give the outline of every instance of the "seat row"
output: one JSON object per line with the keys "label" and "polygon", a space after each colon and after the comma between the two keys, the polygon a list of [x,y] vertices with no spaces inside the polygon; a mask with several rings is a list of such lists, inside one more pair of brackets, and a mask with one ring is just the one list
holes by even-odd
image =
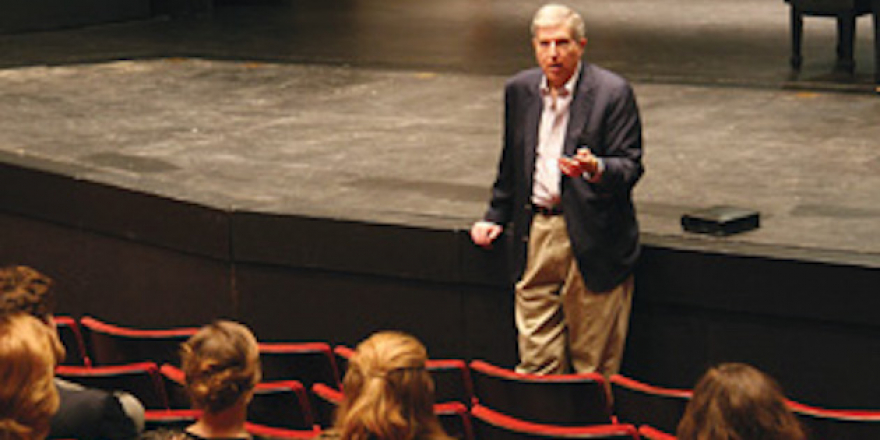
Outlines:
{"label": "seat row", "polygon": [[[431,359],[427,366],[435,382],[438,413],[448,430],[463,438],[499,438],[497,431],[503,428],[516,432],[544,427],[566,429],[553,435],[575,436],[580,428],[625,424],[629,427],[641,426],[642,436],[649,438],[670,438],[677,426],[691,397],[691,391],[654,386],[620,375],[607,379],[595,373],[545,376],[522,374],[478,360],[468,363],[458,359]],[[115,325],[87,316],[78,320],[66,317],[57,318],[60,336],[68,350],[68,358],[58,375],[95,387],[127,390],[139,397],[151,411],[165,412],[163,417],[174,419],[167,411],[180,411],[189,407],[182,384],[178,353],[180,344],[196,332],[198,328],[178,328],[158,330],[139,330]],[[249,420],[274,428],[309,431],[314,426],[325,428],[331,424],[332,411],[341,397],[341,376],[354,350],[345,346],[332,347],[324,342],[293,343],[259,342],[264,381],[257,389]],[[815,439],[858,438],[880,438],[880,411],[851,411],[822,409],[790,401],[789,405]]]}
{"label": "seat row", "polygon": [[[184,383],[184,373],[176,366],[165,364],[160,367],[152,362],[140,362],[131,364],[112,366],[59,366],[56,370],[56,376],[84,386],[112,391],[124,391],[132,394],[139,399],[146,409],[145,417],[148,425],[154,427],[184,422],[195,419],[199,413],[190,410],[190,405]],[[281,429],[309,431],[314,430],[316,424],[311,404],[304,386],[297,380],[261,382],[255,387],[253,399],[248,407],[247,420],[253,424]]]}
{"label": "seat row", "polygon": [[[130,364],[113,366],[59,366],[56,372],[59,377],[86,386],[110,390],[126,391],[138,397],[146,407],[146,420],[149,429],[182,427],[192,423],[200,414],[190,409],[184,383],[184,373],[176,366],[165,364],[160,367],[150,361]],[[312,384],[313,400],[306,392],[306,388],[298,379],[259,383],[256,388],[247,413],[248,427],[253,433],[269,437],[290,438],[307,438],[317,435],[322,430],[332,425],[332,414],[343,398],[343,390],[323,383]],[[593,419],[598,423],[587,426],[555,426],[521,420],[481,405],[479,400],[473,400],[471,409],[462,402],[451,401],[435,404],[435,412],[448,433],[463,440],[512,438],[553,437],[563,432],[578,438],[633,438],[635,426],[614,424],[602,417]]]}

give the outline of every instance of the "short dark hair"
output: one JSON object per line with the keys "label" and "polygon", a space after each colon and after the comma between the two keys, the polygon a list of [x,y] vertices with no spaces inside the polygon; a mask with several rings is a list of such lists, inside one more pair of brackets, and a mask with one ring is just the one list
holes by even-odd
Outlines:
{"label": "short dark hair", "polygon": [[47,322],[54,312],[55,306],[54,283],[51,278],[30,267],[18,265],[0,268],[0,315],[6,315],[18,313],[26,313]]}

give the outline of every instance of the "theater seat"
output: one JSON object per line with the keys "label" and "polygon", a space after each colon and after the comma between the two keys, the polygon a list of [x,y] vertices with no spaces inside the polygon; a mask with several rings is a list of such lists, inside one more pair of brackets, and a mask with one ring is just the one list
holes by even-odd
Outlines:
{"label": "theater seat", "polygon": [[107,323],[86,315],[80,321],[83,334],[93,365],[116,365],[140,362],[153,362],[160,365],[165,364],[180,365],[179,352],[181,344],[198,331],[198,328],[183,327],[179,328],[147,330],[129,328]]}
{"label": "theater seat", "polygon": [[349,347],[342,345],[338,345],[333,348],[333,350],[335,357],[340,374],[340,378],[344,377],[344,375],[348,368],[348,361],[354,354],[354,350]]}
{"label": "theater seat", "polygon": [[470,363],[476,402],[483,406],[518,419],[536,423],[567,426],[577,426],[593,424],[607,424],[612,422],[605,380],[601,374],[589,373],[558,375],[545,375],[523,374],[491,365],[486,362],[478,360]]}
{"label": "theater seat", "polygon": [[801,422],[807,433],[808,438],[812,440],[839,440],[862,439],[880,439],[880,411],[870,410],[844,410],[819,408],[792,401],[788,401],[789,406]]}
{"label": "theater seat", "polygon": [[108,391],[126,391],[138,398],[147,410],[163,410],[168,409],[167,399],[159,376],[157,364],[149,362],[112,366],[83,367],[69,366],[60,366],[56,368],[56,376],[87,387],[102,389]]}
{"label": "theater seat", "polygon": [[685,390],[666,388],[650,385],[618,374],[610,378],[611,387],[613,398],[613,412],[619,422],[633,424],[638,426],[647,425],[665,432],[675,432],[693,393],[689,390]]}
{"label": "theater seat", "polygon": [[323,383],[338,388],[340,383],[339,375],[330,345],[322,342],[310,342],[306,343],[260,343],[259,348],[264,381],[295,380],[299,381],[309,389],[313,383]]}
{"label": "theater seat", "polygon": [[432,378],[435,384],[435,399],[437,403],[454,402],[459,402],[469,407],[472,403],[474,395],[473,392],[473,386],[468,366],[463,360],[453,359],[428,359],[426,367]]}
{"label": "theater seat", "polygon": [[580,426],[565,426],[542,424],[522,420],[488,409],[476,403],[471,410],[473,419],[476,438],[480,440],[536,440],[559,439],[624,440],[638,440],[640,437],[635,426],[626,424],[611,424]]}
{"label": "theater seat", "polygon": [[641,425],[638,429],[640,434],[643,439],[650,440],[676,440],[676,436],[659,430],[651,426],[647,425]]}
{"label": "theater seat", "polygon": [[62,365],[81,366],[90,366],[91,362],[86,351],[86,347],[79,324],[76,319],[68,316],[55,316],[54,319],[58,333],[60,339],[65,348],[65,358],[62,362]]}
{"label": "theater seat", "polygon": [[159,372],[161,381],[165,390],[168,401],[169,408],[173,410],[182,410],[191,408],[190,401],[186,389],[184,372],[177,367],[169,364],[161,365]]}
{"label": "theater seat", "polygon": [[344,397],[342,392],[337,389],[321,383],[312,384],[311,392],[312,391],[315,413],[318,424],[323,428],[328,428],[333,425],[335,409],[341,404]]}
{"label": "theater seat", "polygon": [[459,402],[447,402],[435,404],[433,410],[445,432],[452,437],[462,440],[475,440],[469,408]]}
{"label": "theater seat", "polygon": [[247,420],[258,425],[291,430],[313,430],[315,425],[315,418],[306,390],[300,382],[293,380],[261,383],[255,387],[253,398],[248,407]]}

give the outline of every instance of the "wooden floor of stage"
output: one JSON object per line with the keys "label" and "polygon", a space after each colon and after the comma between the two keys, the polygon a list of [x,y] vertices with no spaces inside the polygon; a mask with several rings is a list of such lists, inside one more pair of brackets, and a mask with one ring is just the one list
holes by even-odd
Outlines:
{"label": "wooden floor of stage", "polygon": [[[309,0],[218,5],[211,16],[103,25],[86,28],[0,36],[0,159],[170,198],[225,209],[347,219],[433,228],[465,228],[483,212],[500,149],[501,91],[506,76],[533,64],[528,38],[528,18],[540,2],[443,0],[428,3],[399,0],[340,4]],[[818,19],[807,22],[804,69],[797,77],[788,68],[788,9],[782,0],[718,0],[710,3],[681,0],[572,1],[586,16],[590,40],[586,59],[624,74],[635,86],[644,124],[646,174],[634,193],[646,243],[880,267],[880,149],[880,104],[872,83],[873,65],[869,21],[859,20],[855,76],[833,73],[834,22]],[[678,220],[684,212],[721,203],[761,211],[761,229],[725,239],[683,233]]]}

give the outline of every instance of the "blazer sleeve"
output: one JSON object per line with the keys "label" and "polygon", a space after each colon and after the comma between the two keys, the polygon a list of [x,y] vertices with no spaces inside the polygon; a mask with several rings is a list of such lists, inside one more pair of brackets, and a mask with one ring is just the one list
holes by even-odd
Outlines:
{"label": "blazer sleeve", "polygon": [[512,220],[515,191],[517,183],[515,150],[514,141],[514,121],[516,109],[515,88],[511,81],[505,86],[504,107],[504,122],[503,145],[498,167],[496,179],[492,187],[492,194],[488,209],[484,217],[485,220],[504,226]]}
{"label": "blazer sleeve", "polygon": [[598,183],[598,190],[616,193],[630,193],[644,172],[642,161],[643,152],[641,123],[637,103],[631,86],[624,82],[618,86],[612,89],[608,100],[605,139],[606,151],[601,156],[605,168],[602,177]]}

